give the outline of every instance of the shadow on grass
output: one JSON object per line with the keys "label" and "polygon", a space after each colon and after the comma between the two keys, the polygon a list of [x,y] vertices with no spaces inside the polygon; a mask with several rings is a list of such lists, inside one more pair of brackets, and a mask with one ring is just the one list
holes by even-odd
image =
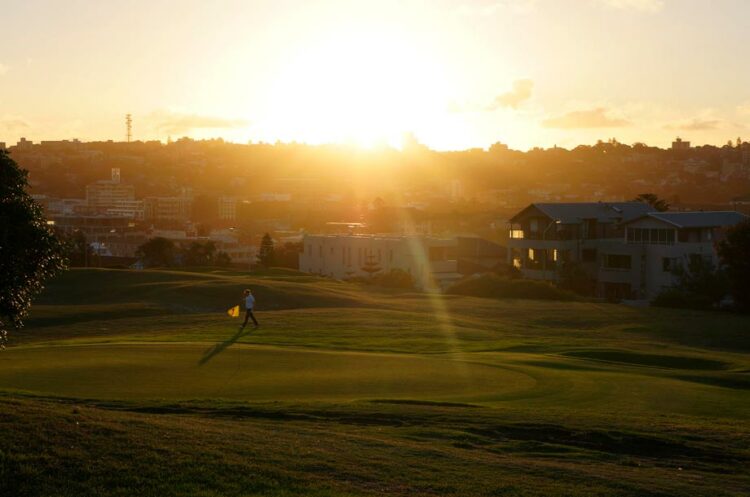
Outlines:
{"label": "shadow on grass", "polygon": [[243,335],[244,329],[239,329],[233,336],[222,342],[217,343],[206,351],[203,356],[199,361],[199,365],[203,365],[210,361],[213,357],[217,355],[233,344]]}

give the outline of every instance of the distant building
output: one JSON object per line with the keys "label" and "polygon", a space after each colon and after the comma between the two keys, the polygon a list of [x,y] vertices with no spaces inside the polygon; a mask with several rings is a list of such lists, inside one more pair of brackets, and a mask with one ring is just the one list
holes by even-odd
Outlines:
{"label": "distant building", "polygon": [[219,197],[217,200],[218,218],[221,220],[232,221],[236,220],[237,214],[237,200],[232,197]]}
{"label": "distant building", "polygon": [[371,274],[365,268],[379,268],[378,272],[387,273],[394,269],[400,269],[410,274],[419,289],[438,289],[460,279],[455,254],[458,240],[413,236],[365,235],[306,235],[303,240],[303,251],[299,257],[299,266],[301,271],[344,280],[353,277],[366,277]]}
{"label": "distant building", "polygon": [[120,182],[120,170],[114,167],[111,171],[111,179],[97,182],[86,186],[86,199],[88,206],[94,209],[103,211],[110,208],[115,208],[118,203],[127,202],[131,202],[135,200],[135,190],[133,185],[125,185]]}
{"label": "distant building", "polygon": [[145,218],[145,209],[143,200],[129,200],[127,201],[118,201],[114,203],[113,207],[107,208],[105,213],[115,216],[120,216],[139,221],[143,221]]}
{"label": "distant building", "polygon": [[690,142],[688,141],[684,141],[679,137],[677,137],[672,143],[672,150],[676,150],[682,151],[691,149],[690,148]]}
{"label": "distant building", "polygon": [[287,202],[291,201],[292,197],[291,193],[278,193],[266,192],[259,195],[259,200],[265,202]]}
{"label": "distant building", "polygon": [[664,289],[676,284],[672,271],[676,264],[686,264],[692,257],[702,257],[714,264],[718,264],[715,246],[726,228],[746,218],[738,212],[654,212],[649,205],[637,202],[550,204],[532,204],[511,218],[508,261],[520,270],[526,278],[559,281],[562,269],[567,265],[576,265],[591,278],[597,295],[615,300],[626,299],[652,299]]}
{"label": "distant building", "polygon": [[192,207],[192,199],[184,196],[176,197],[147,197],[143,199],[144,216],[144,220],[148,221],[163,222],[172,222],[181,223],[189,221]]}
{"label": "distant building", "polygon": [[34,145],[32,141],[27,140],[25,137],[21,137],[19,141],[18,141],[16,145],[16,149],[20,151],[28,151],[32,149]]}
{"label": "distant building", "polygon": [[0,142],[0,150],[6,150],[7,148],[5,142]]}

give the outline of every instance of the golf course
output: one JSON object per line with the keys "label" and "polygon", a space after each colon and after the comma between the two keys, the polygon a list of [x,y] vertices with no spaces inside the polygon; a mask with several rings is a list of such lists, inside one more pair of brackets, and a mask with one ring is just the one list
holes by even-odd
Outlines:
{"label": "golf course", "polygon": [[[278,269],[251,273],[207,268],[180,270],[73,269],[52,280],[32,308],[24,328],[13,332],[0,356],[0,496],[133,496],[362,496],[371,495],[540,496],[750,496],[750,317],[731,313],[633,307],[588,301],[492,299],[388,290]],[[226,310],[240,302],[245,287],[254,291],[260,328],[240,330],[241,319],[228,317]]]}

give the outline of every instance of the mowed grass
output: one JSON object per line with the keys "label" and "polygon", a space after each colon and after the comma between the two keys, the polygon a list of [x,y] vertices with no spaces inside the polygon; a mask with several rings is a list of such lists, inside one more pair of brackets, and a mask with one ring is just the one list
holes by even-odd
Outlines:
{"label": "mowed grass", "polygon": [[[34,308],[26,329],[12,335],[9,348],[0,355],[0,441],[0,495],[747,495],[750,491],[750,319],[739,315],[657,309],[637,309],[599,303],[495,300],[378,290],[281,270],[255,274],[206,269],[197,271],[72,270],[53,282]],[[261,329],[241,333],[224,311],[239,301],[244,287],[254,288]]]}

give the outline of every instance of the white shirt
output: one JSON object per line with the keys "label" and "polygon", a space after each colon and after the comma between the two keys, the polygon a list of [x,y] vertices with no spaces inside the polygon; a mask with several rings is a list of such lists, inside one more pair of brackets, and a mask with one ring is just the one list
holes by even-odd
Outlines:
{"label": "white shirt", "polygon": [[255,300],[253,296],[252,295],[248,295],[245,299],[245,306],[247,310],[252,310],[254,306]]}

